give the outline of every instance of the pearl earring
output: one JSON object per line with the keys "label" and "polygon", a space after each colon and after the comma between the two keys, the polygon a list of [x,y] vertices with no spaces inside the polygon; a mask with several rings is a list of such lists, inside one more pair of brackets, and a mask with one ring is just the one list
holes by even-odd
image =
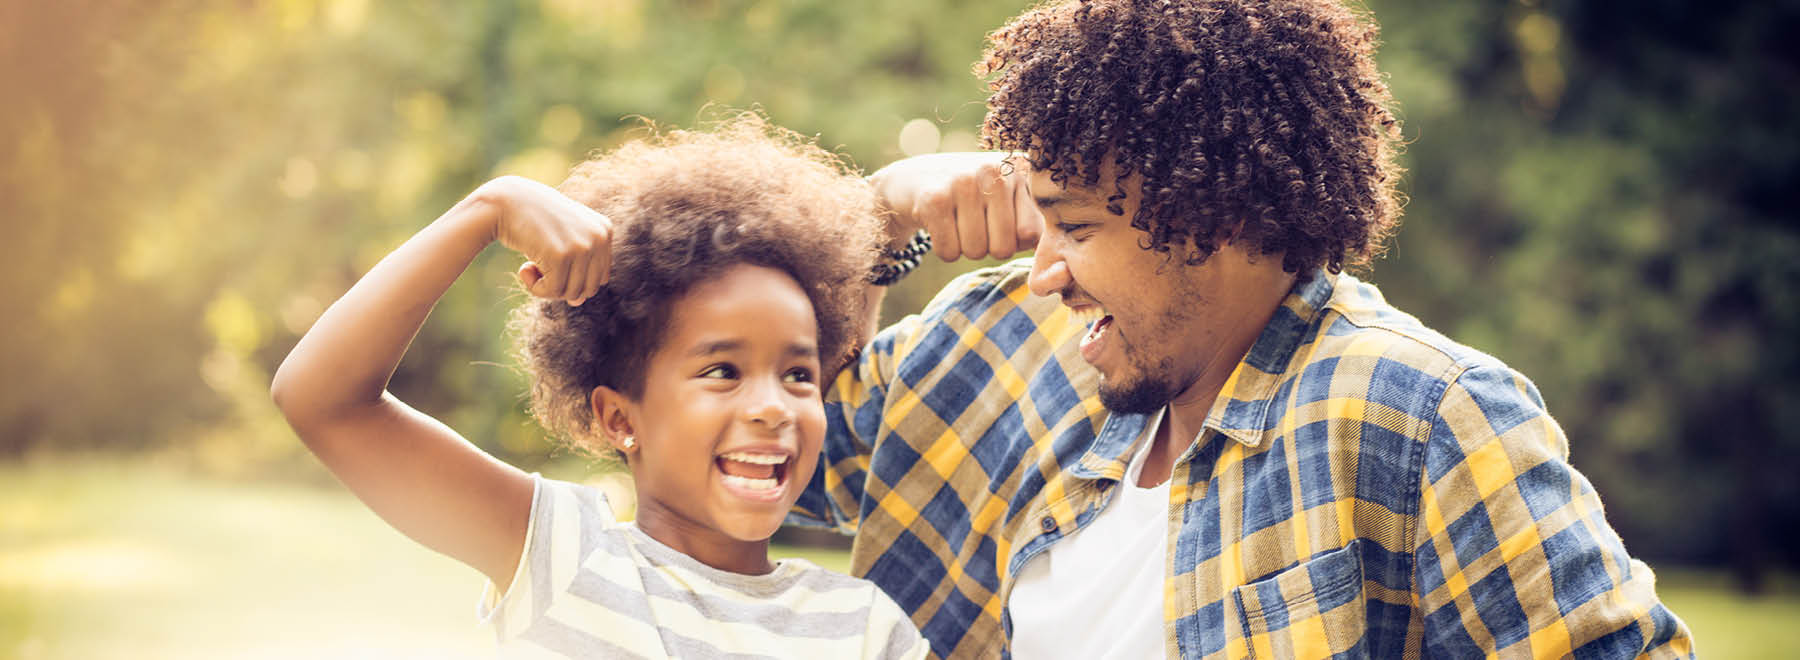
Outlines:
{"label": "pearl earring", "polygon": [[636,442],[633,436],[626,436],[621,443],[624,449],[629,450],[635,448]]}

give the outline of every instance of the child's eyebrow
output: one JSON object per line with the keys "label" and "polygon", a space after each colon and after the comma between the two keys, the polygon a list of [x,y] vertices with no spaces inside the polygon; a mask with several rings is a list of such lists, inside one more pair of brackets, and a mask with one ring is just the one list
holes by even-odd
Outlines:
{"label": "child's eyebrow", "polygon": [[726,339],[706,342],[702,342],[689,351],[690,356],[705,356],[734,351],[743,347],[744,341],[735,339]]}
{"label": "child's eyebrow", "polygon": [[[697,345],[689,352],[690,356],[701,357],[736,351],[745,347],[745,341],[737,339],[725,339],[703,342]],[[811,342],[795,341],[786,346],[785,354],[796,357],[814,357],[818,351],[817,346]]]}

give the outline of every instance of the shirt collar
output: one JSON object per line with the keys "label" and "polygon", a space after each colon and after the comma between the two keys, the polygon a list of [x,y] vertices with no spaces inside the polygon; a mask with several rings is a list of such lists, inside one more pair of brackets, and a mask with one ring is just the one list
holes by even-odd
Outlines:
{"label": "shirt collar", "polygon": [[1309,340],[1316,331],[1315,324],[1319,312],[1326,308],[1334,293],[1340,276],[1320,269],[1307,282],[1298,284],[1290,291],[1243,360],[1239,363],[1223,387],[1210,412],[1205,425],[1247,446],[1256,447],[1267,429],[1268,408],[1298,348]]}
{"label": "shirt collar", "polygon": [[1152,416],[1147,414],[1109,412],[1097,436],[1089,449],[1070,471],[1076,476],[1089,479],[1102,478],[1117,480],[1122,478],[1126,470],[1126,454],[1142,434]]}

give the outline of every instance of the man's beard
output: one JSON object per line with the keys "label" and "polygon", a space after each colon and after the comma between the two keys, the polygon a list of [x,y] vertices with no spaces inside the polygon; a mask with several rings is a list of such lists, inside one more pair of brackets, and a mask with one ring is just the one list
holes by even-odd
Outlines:
{"label": "man's beard", "polygon": [[1103,380],[1098,389],[1098,395],[1103,405],[1113,412],[1132,414],[1150,414],[1169,404],[1180,391],[1167,376],[1172,370],[1171,360],[1165,359],[1160,361],[1156,370],[1139,367],[1139,379],[1116,386]]}

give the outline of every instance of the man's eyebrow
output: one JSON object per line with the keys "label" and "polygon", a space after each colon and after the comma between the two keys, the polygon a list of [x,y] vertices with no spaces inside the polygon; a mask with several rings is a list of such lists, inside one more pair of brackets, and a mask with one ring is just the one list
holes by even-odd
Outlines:
{"label": "man's eyebrow", "polygon": [[1033,191],[1033,199],[1040,208],[1052,208],[1062,205],[1092,203],[1097,200],[1094,195],[1084,190],[1072,190],[1058,186],[1054,189],[1040,193]]}

